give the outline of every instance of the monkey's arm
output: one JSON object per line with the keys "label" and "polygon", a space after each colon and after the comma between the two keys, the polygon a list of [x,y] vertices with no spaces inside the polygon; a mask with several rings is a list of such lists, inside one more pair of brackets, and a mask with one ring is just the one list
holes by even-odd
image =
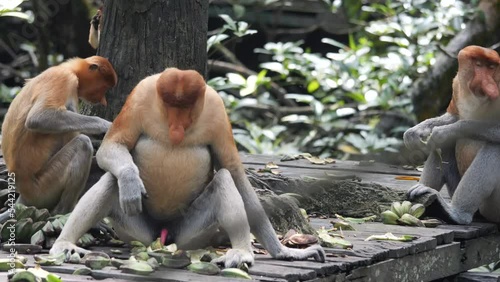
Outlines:
{"label": "monkey's arm", "polygon": [[420,123],[409,129],[405,132],[403,137],[405,145],[410,149],[421,149],[427,146],[423,142],[430,136],[433,129],[438,126],[448,125],[457,122],[458,118],[458,115],[453,115],[448,112],[438,117],[428,119]]}
{"label": "monkey's arm", "polygon": [[429,140],[434,143],[443,146],[447,146],[451,144],[455,144],[457,139],[462,138],[467,138],[496,143],[500,143],[500,124],[497,122],[492,122],[472,120],[460,120],[452,124],[435,127],[432,131]]}
{"label": "monkey's arm", "polygon": [[96,160],[101,168],[112,173],[118,179],[120,205],[125,214],[130,215],[134,215],[139,214],[142,210],[142,195],[147,196],[144,184],[140,178],[138,168],[133,161],[130,151],[135,145],[141,133],[141,128],[138,121],[133,119],[134,116],[133,109],[126,111],[122,110],[115,120],[108,133],[105,137],[102,144],[96,154]]}
{"label": "monkey's arm", "polygon": [[87,116],[63,109],[47,108],[41,103],[39,103],[34,105],[28,114],[25,124],[27,129],[42,133],[61,133],[78,131],[84,134],[98,134],[105,133],[111,125],[111,122],[95,116]]}
{"label": "monkey's arm", "polygon": [[325,262],[325,254],[323,250],[318,244],[305,249],[291,249],[286,247],[281,244],[257,196],[246,175],[237,150],[232,133],[232,129],[221,101],[220,105],[213,105],[221,107],[214,112],[221,113],[215,118],[217,131],[211,145],[213,151],[217,162],[224,168],[228,169],[243,200],[251,231],[262,245],[268,250],[272,257],[279,259],[290,260],[290,259],[303,260],[312,257],[317,261]]}

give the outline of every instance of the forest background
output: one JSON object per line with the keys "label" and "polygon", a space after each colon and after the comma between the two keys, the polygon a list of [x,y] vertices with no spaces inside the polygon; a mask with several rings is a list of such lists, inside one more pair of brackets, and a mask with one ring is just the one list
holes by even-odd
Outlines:
{"label": "forest background", "polygon": [[[316,156],[349,159],[373,159],[386,162],[404,164],[422,161],[423,157],[406,151],[402,143],[402,132],[422,120],[443,113],[451,96],[451,82],[457,70],[456,55],[460,49],[471,44],[500,49],[499,21],[500,0],[467,1],[451,0],[433,1],[411,0],[394,1],[360,0],[213,0],[208,7],[209,18],[207,40],[208,63],[206,77],[209,84],[217,90],[223,98],[234,129],[235,137],[240,150],[255,154],[286,154],[309,153]],[[87,44],[90,19],[103,4],[99,1],[81,0],[0,0],[0,122],[10,102],[20,90],[25,80],[68,58],[92,56],[96,52]]]}

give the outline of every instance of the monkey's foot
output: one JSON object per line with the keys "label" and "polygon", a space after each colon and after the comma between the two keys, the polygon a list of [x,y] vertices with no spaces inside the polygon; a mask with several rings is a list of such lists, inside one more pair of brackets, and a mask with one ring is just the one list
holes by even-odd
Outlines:
{"label": "monkey's foot", "polygon": [[312,257],[316,261],[321,262],[325,262],[325,257],[326,257],[325,253],[323,249],[320,245],[314,245],[304,249],[295,249],[283,247],[279,254],[275,256],[276,259],[285,260],[306,260]]}
{"label": "monkey's foot", "polygon": [[56,255],[61,253],[65,253],[66,257],[65,261],[67,262],[70,258],[71,254],[76,253],[83,255],[90,252],[90,251],[79,247],[72,243],[67,241],[61,241],[57,240],[52,247],[49,252],[52,255]]}
{"label": "monkey's foot", "polygon": [[231,268],[238,267],[239,264],[245,263],[250,266],[254,263],[254,256],[252,252],[250,251],[239,249],[231,249],[226,252],[226,254],[216,259],[212,260],[212,263],[220,264],[224,264],[225,269],[226,268]]}
{"label": "monkey's foot", "polygon": [[436,190],[424,185],[419,183],[410,188],[407,193],[407,196],[409,200],[413,200],[425,194],[436,194],[436,196],[439,192]]}

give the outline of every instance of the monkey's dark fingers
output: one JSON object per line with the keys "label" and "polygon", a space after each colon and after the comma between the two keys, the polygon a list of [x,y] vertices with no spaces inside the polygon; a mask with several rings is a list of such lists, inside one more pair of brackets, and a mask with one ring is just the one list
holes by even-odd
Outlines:
{"label": "monkey's dark fingers", "polygon": [[103,221],[102,221],[98,223],[96,227],[98,229],[105,234],[109,234],[110,236],[114,238],[118,238],[118,236],[113,228],[109,226]]}
{"label": "monkey's dark fingers", "polygon": [[413,200],[420,196],[425,194],[428,193],[433,193],[437,191],[433,189],[419,183],[410,188],[407,193],[407,196],[409,200]]}
{"label": "monkey's dark fingers", "polygon": [[254,257],[252,252],[250,251],[243,250],[237,249],[231,249],[226,252],[226,254],[222,256],[211,261],[213,263],[221,265],[224,265],[225,268],[233,268],[237,267],[242,264],[245,263],[250,266],[254,263]]}
{"label": "monkey's dark fingers", "polygon": [[308,257],[313,257],[315,261],[321,262],[325,262],[326,258],[326,255],[323,249],[320,245],[314,245],[304,249],[310,253],[310,256]]}

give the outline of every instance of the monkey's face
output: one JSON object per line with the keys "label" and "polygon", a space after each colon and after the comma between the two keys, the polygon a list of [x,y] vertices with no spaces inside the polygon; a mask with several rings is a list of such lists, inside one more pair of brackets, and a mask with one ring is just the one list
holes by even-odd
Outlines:
{"label": "monkey's face", "polygon": [[106,106],[107,102],[105,96],[106,92],[111,88],[117,84],[117,75],[109,61],[102,57],[94,56],[89,58],[85,59],[86,64],[82,70],[78,72],[79,84],[78,93],[79,97],[88,102],[96,104],[99,103]]}

